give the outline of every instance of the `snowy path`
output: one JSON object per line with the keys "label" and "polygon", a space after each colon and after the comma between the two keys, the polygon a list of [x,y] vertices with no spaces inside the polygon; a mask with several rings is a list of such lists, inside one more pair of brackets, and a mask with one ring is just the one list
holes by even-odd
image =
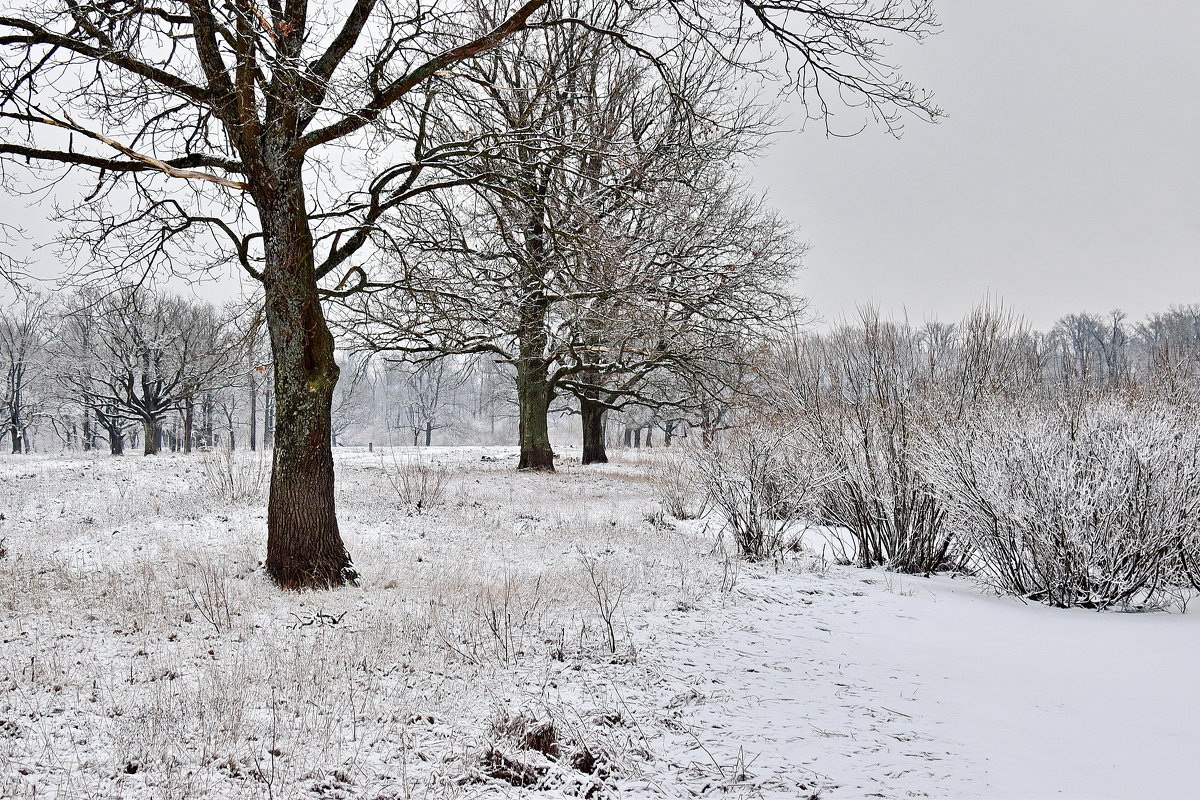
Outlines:
{"label": "snowy path", "polygon": [[708,761],[736,783],[733,766],[743,758],[751,783],[766,796],[794,797],[802,786],[823,788],[821,797],[1192,798],[1200,796],[1200,767],[1195,756],[1200,739],[1200,625],[1194,615],[1124,614],[1055,610],[981,595],[965,581],[888,576],[878,572],[834,570],[828,576],[776,575],[741,580],[742,600],[708,612],[673,612],[650,651],[667,655],[661,668],[688,690],[681,722],[691,731],[673,742],[698,764]]}

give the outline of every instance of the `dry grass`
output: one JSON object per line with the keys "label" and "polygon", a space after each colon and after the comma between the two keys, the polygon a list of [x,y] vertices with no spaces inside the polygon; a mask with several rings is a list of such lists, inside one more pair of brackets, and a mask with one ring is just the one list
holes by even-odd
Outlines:
{"label": "dry grass", "polygon": [[[600,720],[609,710],[590,705],[591,686],[635,660],[636,620],[648,611],[690,602],[717,586],[705,538],[687,529],[656,527],[643,520],[655,505],[636,465],[598,475],[570,468],[555,476],[518,475],[505,463],[480,462],[478,452],[447,462],[456,479],[441,506],[412,517],[395,500],[377,457],[339,452],[339,496],[343,530],[364,586],[323,593],[280,594],[262,576],[263,509],[225,504],[205,485],[198,457],[29,459],[0,460],[0,478],[14,489],[0,503],[0,533],[9,551],[0,571],[0,796],[169,798],[396,797],[454,795],[491,780],[479,768],[497,703],[536,703],[574,748],[605,755],[604,773],[571,768],[580,792],[637,763],[629,741],[638,735]],[[595,587],[598,574],[609,584],[608,603]]]}

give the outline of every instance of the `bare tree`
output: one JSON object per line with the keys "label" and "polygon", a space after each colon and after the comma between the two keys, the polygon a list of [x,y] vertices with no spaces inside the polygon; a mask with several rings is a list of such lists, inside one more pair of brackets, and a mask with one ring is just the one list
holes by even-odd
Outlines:
{"label": "bare tree", "polygon": [[183,438],[190,441],[194,399],[232,381],[239,342],[227,334],[213,307],[145,290],[128,290],[100,299],[91,309],[76,308],[71,317],[73,334],[87,333],[87,340],[74,339],[74,344],[88,348],[72,353],[59,346],[60,381],[71,387],[112,436],[123,439],[123,427],[117,420],[141,423],[144,452],[149,455],[159,452],[163,420],[174,411],[184,413]]}
{"label": "bare tree", "polygon": [[[56,305],[48,347],[53,367],[50,371],[52,390],[56,393],[63,408],[77,414],[81,423],[80,443],[85,452],[95,449],[100,435],[107,439],[112,455],[123,455],[125,446],[127,422],[110,405],[96,404],[95,377],[99,372],[100,314],[100,296],[91,292],[81,291],[66,295]],[[75,425],[72,420],[62,422],[68,430]]]}
{"label": "bare tree", "polygon": [[[741,151],[755,146],[768,123],[763,111],[726,101],[734,73],[696,60],[695,48],[681,48],[684,72],[666,81],[639,57],[613,48],[605,37],[590,31],[568,30],[544,37],[520,36],[475,65],[480,91],[458,97],[458,112],[443,124],[450,139],[462,138],[466,131],[489,131],[497,141],[487,155],[462,169],[473,176],[474,195],[443,211],[446,233],[426,262],[403,259],[395,291],[368,298],[348,316],[348,330],[369,348],[406,352],[417,361],[457,353],[487,353],[512,366],[520,418],[520,469],[554,470],[547,418],[557,396],[577,397],[585,429],[584,463],[604,460],[602,436],[604,411],[634,402],[664,404],[672,401],[653,391],[656,371],[699,368],[735,330],[742,335],[756,322],[777,321],[791,312],[783,287],[802,253],[786,224],[741,193],[727,166]],[[364,311],[373,326],[358,325]]]}
{"label": "bare tree", "polygon": [[763,37],[789,52],[788,76],[815,114],[825,118],[829,96],[847,97],[894,128],[904,110],[937,115],[927,96],[900,78],[881,58],[882,39],[891,33],[921,38],[936,24],[929,2],[889,0],[819,3],[800,0],[695,3],[678,0],[565,8],[546,0],[527,0],[510,10],[507,4],[424,5],[372,0],[345,3],[269,0],[263,9],[248,1],[170,0],[155,4],[53,0],[19,6],[0,15],[0,117],[5,123],[0,155],[13,170],[26,168],[35,182],[59,180],[64,169],[89,173],[95,189],[67,213],[74,235],[92,245],[84,260],[124,271],[235,261],[262,283],[274,362],[277,437],[268,514],[267,571],[282,587],[338,585],[355,576],[335,519],[330,414],[338,368],[320,297],[365,287],[367,255],[385,217],[420,195],[462,178],[441,170],[488,147],[483,139],[440,146],[428,140],[425,122],[438,110],[438,89],[469,80],[456,69],[523,29],[572,26],[603,32],[610,40],[667,67],[674,47],[683,40],[701,40],[713,60],[738,61],[747,69],[765,69],[767,62],[746,58]]}
{"label": "bare tree", "polygon": [[671,186],[656,194],[656,202],[625,216],[623,231],[610,233],[628,242],[608,268],[592,269],[586,288],[575,296],[575,312],[565,314],[563,327],[570,332],[562,357],[560,385],[578,400],[583,429],[584,463],[604,462],[604,413],[636,405],[677,419],[695,416],[704,428],[704,407],[720,397],[740,391],[760,349],[771,335],[786,330],[803,308],[788,289],[806,247],[795,239],[792,227],[731,181],[723,168],[700,171],[687,184]]}
{"label": "bare tree", "polygon": [[28,433],[38,408],[34,392],[40,389],[44,392],[45,350],[48,322],[48,297],[25,293],[22,298],[7,309],[0,309],[0,366],[4,382],[0,389],[0,409],[3,413],[3,426],[9,431],[12,453],[30,452]]}
{"label": "bare tree", "polygon": [[448,357],[419,364],[397,361],[384,362],[379,374],[380,400],[384,407],[385,424],[388,429],[406,431],[411,435],[412,446],[431,446],[434,432],[452,426],[449,410],[458,404],[473,407],[487,403],[487,397],[478,397],[475,402],[464,402],[459,391],[476,376],[472,360]]}
{"label": "bare tree", "polygon": [[1140,380],[1179,401],[1195,400],[1200,389],[1200,305],[1172,306],[1166,312],[1153,314],[1135,328],[1135,341],[1140,362],[1138,372]]}

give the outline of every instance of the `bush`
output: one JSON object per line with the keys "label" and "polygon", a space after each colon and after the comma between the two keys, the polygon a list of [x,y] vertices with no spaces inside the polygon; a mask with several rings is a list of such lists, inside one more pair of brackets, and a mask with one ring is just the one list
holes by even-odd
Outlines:
{"label": "bush", "polygon": [[831,467],[839,472],[820,495],[819,518],[826,525],[847,529],[854,546],[853,562],[860,567],[882,566],[898,572],[927,574],[955,566],[957,559],[953,529],[945,525],[945,511],[927,480],[913,467],[913,453],[907,448],[897,448],[876,431],[868,430],[860,441],[864,446],[848,448],[846,440],[826,444],[841,445]]}
{"label": "bush", "polygon": [[786,436],[763,428],[750,428],[731,433],[727,441],[694,451],[696,465],[707,499],[723,518],[726,530],[730,531],[741,556],[753,560],[776,557],[783,550],[787,532],[804,514],[805,506],[812,497],[816,481],[810,472],[802,468],[795,448]]}
{"label": "bush", "polygon": [[999,592],[1016,594],[1060,607],[1103,608],[1143,603],[1158,607],[1173,602],[1187,582],[1186,571],[1200,534],[1200,431],[1178,410],[1162,404],[1102,400],[1064,417],[1044,408],[989,408],[929,433],[921,464],[948,508],[949,522],[966,539],[981,577]]}
{"label": "bush", "polygon": [[444,503],[449,483],[450,473],[446,468],[426,459],[418,452],[409,460],[401,461],[397,460],[393,451],[391,468],[384,467],[385,474],[394,489],[401,504],[413,513],[420,513]]}
{"label": "bush", "polygon": [[704,511],[703,495],[699,485],[699,478],[693,460],[680,453],[660,454],[651,462],[648,476],[655,495],[665,512],[676,519],[684,520],[698,518]]}
{"label": "bush", "polygon": [[223,448],[200,454],[199,487],[208,495],[226,504],[246,504],[261,501],[271,473],[271,461],[260,452],[236,452],[229,448]]}
{"label": "bush", "polygon": [[875,312],[864,312],[861,325],[795,341],[792,350],[781,355],[786,380],[776,401],[782,414],[798,426],[798,441],[830,478],[821,491],[816,517],[823,524],[846,529],[853,544],[853,562],[862,567],[883,566],[897,571],[927,573],[953,565],[953,538],[944,524],[944,512],[914,462],[919,429],[928,417],[929,398],[938,380],[917,334],[906,325],[882,321]]}

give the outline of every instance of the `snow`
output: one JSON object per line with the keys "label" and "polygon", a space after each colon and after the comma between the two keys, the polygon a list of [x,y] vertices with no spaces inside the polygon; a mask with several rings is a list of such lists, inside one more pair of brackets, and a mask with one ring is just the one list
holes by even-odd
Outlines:
{"label": "snow", "polygon": [[740,600],[703,624],[722,633],[718,639],[697,636],[700,625],[676,623],[660,638],[687,681],[712,687],[713,698],[698,706],[692,725],[721,733],[705,743],[726,764],[740,751],[757,756],[750,771],[782,781],[811,773],[838,787],[823,796],[1041,798],[1195,798],[1195,748],[1200,739],[1200,682],[1194,678],[1200,631],[1193,616],[1063,611],[980,594],[967,580],[914,578],[833,568],[824,576],[783,573],[743,581]]}
{"label": "snow", "polygon": [[[1200,628],[1193,614],[1064,611],[985,594],[966,578],[921,578],[831,566],[809,554],[773,566],[738,563],[713,548],[715,521],[676,521],[657,513],[654,457],[621,453],[619,464],[582,468],[569,449],[555,476],[515,474],[512,448],[432,448],[425,455],[452,472],[450,503],[421,515],[402,509],[383,474],[409,455],[337,451],[342,529],[365,585],[328,593],[280,594],[261,575],[264,517],[259,504],[224,505],[205,489],[196,457],[0,457],[0,534],[9,552],[0,562],[0,796],[174,798],[574,796],[594,790],[627,797],[1072,797],[1181,798],[1197,796],[1194,748],[1200,739]],[[504,733],[525,718],[553,723],[563,753],[589,751],[603,764],[590,773],[522,746]],[[489,752],[542,770],[534,785],[520,788],[489,774]],[[595,595],[598,583],[617,603],[613,654]]]}

